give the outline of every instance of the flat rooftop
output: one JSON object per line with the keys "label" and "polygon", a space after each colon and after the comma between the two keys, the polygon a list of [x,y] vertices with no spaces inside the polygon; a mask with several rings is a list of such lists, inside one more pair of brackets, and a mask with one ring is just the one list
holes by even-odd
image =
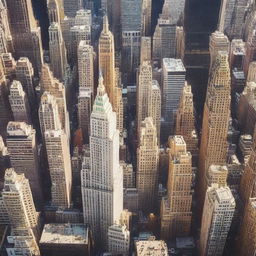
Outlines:
{"label": "flat rooftop", "polygon": [[168,251],[167,246],[165,242],[161,240],[156,240],[154,241],[140,241],[136,242],[136,247],[137,255],[140,256],[168,256]]}
{"label": "flat rooftop", "polygon": [[71,244],[69,245],[76,244],[88,244],[88,238],[89,234],[87,225],[83,224],[75,224],[67,223],[63,224],[56,223],[52,224],[46,224],[44,227],[40,241],[40,244]]}
{"label": "flat rooftop", "polygon": [[165,67],[165,69],[169,72],[178,72],[176,71],[182,72],[186,72],[186,70],[183,63],[181,59],[167,58],[163,58],[163,67]]}

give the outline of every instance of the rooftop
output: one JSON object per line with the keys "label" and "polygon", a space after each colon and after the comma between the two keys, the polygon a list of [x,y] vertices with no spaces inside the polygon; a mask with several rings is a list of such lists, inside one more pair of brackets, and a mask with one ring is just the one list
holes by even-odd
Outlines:
{"label": "rooftop", "polygon": [[168,256],[168,251],[167,246],[165,242],[161,240],[157,240],[153,241],[140,241],[136,242],[136,247],[137,255],[140,256],[151,256],[149,255],[156,256]]}
{"label": "rooftop", "polygon": [[40,244],[71,244],[69,245],[76,244],[88,244],[88,229],[87,225],[83,224],[63,224],[55,223],[53,224],[46,224],[44,227],[40,241]]}
{"label": "rooftop", "polygon": [[163,61],[163,67],[165,67],[165,69],[169,72],[174,72],[176,71],[185,72],[186,70],[181,59],[168,58],[164,58]]}

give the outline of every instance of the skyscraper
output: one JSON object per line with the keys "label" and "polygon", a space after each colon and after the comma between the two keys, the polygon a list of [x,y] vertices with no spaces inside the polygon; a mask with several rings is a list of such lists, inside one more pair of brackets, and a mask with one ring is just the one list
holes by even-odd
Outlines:
{"label": "skyscraper", "polygon": [[14,119],[15,121],[24,122],[28,124],[32,123],[31,122],[31,117],[30,108],[26,93],[23,90],[21,83],[18,81],[14,80],[11,85],[10,89],[9,100]]}
{"label": "skyscraper", "polygon": [[7,124],[11,119],[11,111],[10,106],[8,100],[8,90],[6,78],[4,72],[3,66],[1,60],[0,62],[0,134],[4,136],[5,134],[6,136],[6,128]]}
{"label": "skyscraper", "polygon": [[236,205],[235,200],[232,193],[228,187],[224,187],[218,188],[213,185],[212,187],[209,187],[206,193],[202,219],[200,237],[199,248],[201,256],[208,255],[222,255],[226,241],[227,237],[231,224],[233,218]]}
{"label": "skyscraper", "polygon": [[94,56],[93,47],[87,44],[86,41],[80,41],[78,49],[78,63],[79,85],[78,108],[78,118],[79,126],[82,130],[84,141],[89,142],[90,118],[92,104],[94,97]]}
{"label": "skyscraper", "polygon": [[63,0],[49,0],[47,4],[48,11],[48,15],[50,23],[56,22],[57,23],[61,24],[61,23],[64,18],[64,11]]}
{"label": "skyscraper", "polygon": [[163,140],[166,141],[169,135],[174,133],[176,114],[178,109],[179,103],[183,88],[185,84],[185,79],[186,71],[184,65],[180,59],[174,59],[164,58],[162,68],[163,66],[162,79],[162,116],[164,120],[162,124],[163,128]]}
{"label": "skyscraper", "polygon": [[179,107],[177,112],[176,125],[175,134],[180,135],[182,135],[186,143],[187,150],[192,154],[193,162],[194,164],[198,164],[194,162],[196,162],[198,154],[198,139],[197,134],[195,128],[195,122],[194,111],[193,96],[191,88],[191,86],[186,83],[185,84],[180,101]]}
{"label": "skyscraper", "polygon": [[62,37],[62,34],[60,26],[58,23],[51,23],[50,27],[49,28],[49,40],[50,60],[50,66],[54,76],[61,81],[64,81],[67,67],[67,62],[66,49],[64,41]]}
{"label": "skyscraper", "polygon": [[82,9],[82,4],[83,0],[63,0],[64,9],[65,15],[69,17],[73,17],[75,16],[77,11],[80,9]]}
{"label": "skyscraper", "polygon": [[104,80],[104,84],[106,88],[106,91],[108,95],[113,108],[114,108],[114,93],[115,89],[114,89],[116,84],[115,81],[115,56],[114,39],[113,35],[109,29],[108,19],[106,15],[104,17],[103,25],[103,29],[100,36],[99,43],[99,69],[102,72]]}
{"label": "skyscraper", "polygon": [[0,3],[0,43],[0,53],[14,52],[13,51],[13,45],[12,36],[10,30],[7,8],[6,9],[5,1],[1,0]]}
{"label": "skyscraper", "polygon": [[60,130],[62,126],[61,125],[60,117],[59,114],[58,105],[55,97],[48,92],[47,91],[43,93],[43,94],[40,101],[39,112],[38,110],[39,119],[40,123],[41,133],[44,139],[45,131],[50,130]]}
{"label": "skyscraper", "polygon": [[115,223],[118,223],[123,209],[123,176],[122,169],[119,164],[119,134],[116,128],[116,114],[114,113],[103,83],[103,78],[99,77],[99,85],[97,91],[97,95],[93,107],[90,124],[90,158],[88,164],[83,166],[81,179],[82,181],[82,194],[83,204],[84,222],[90,224],[96,242],[105,248],[107,245],[107,238],[108,228]]}
{"label": "skyscraper", "polygon": [[221,32],[219,31],[215,31],[215,32],[211,34],[210,39],[209,48],[211,60],[210,61],[210,71],[214,64],[218,55],[218,52],[221,51],[225,51],[228,53],[229,53],[230,43],[228,37]]}
{"label": "skyscraper", "polygon": [[64,85],[55,78],[50,70],[48,65],[44,64],[42,68],[42,72],[41,76],[40,85],[41,93],[45,92],[46,91],[55,96],[56,101],[57,101],[59,113],[60,118],[62,127],[63,128],[69,139],[70,133],[69,122],[69,118],[66,103],[66,96],[65,89]]}
{"label": "skyscraper", "polygon": [[161,107],[161,94],[159,86],[157,80],[152,80],[152,67],[150,61],[144,61],[140,66],[138,75],[137,104],[137,134],[139,138],[141,126],[142,121],[143,122],[146,117],[152,117],[153,123],[157,130],[157,138],[159,144],[160,132]]}
{"label": "skyscraper", "polygon": [[239,244],[239,255],[254,255],[256,250],[256,198],[249,198],[248,202],[245,207],[243,220],[239,234],[240,235]]}
{"label": "skyscraper", "polygon": [[206,180],[207,173],[210,165],[226,165],[228,146],[227,137],[230,114],[230,72],[227,52],[219,52],[215,63],[213,67],[209,81],[205,104],[204,109],[201,140],[199,155],[199,171],[197,188],[200,195],[201,207],[204,200],[204,196],[207,189]]}
{"label": "skyscraper", "polygon": [[252,144],[249,160],[246,162],[245,166],[244,173],[241,180],[240,188],[240,192],[241,198],[245,206],[248,204],[250,198],[252,198],[256,197],[256,172],[254,164],[256,159],[256,127],[254,130],[253,142],[253,146]]}
{"label": "skyscraper", "polygon": [[152,4],[152,0],[142,0],[142,35],[147,36],[151,36],[151,22]]}
{"label": "skyscraper", "polygon": [[129,255],[130,239],[130,232],[125,225],[121,225],[115,224],[111,226],[110,226],[108,230],[108,252],[109,252],[115,255],[121,255],[125,256]]}
{"label": "skyscraper", "polygon": [[121,34],[122,42],[122,56],[123,78],[126,83],[133,84],[135,80],[135,71],[139,64],[140,54],[140,42],[142,23],[142,0],[121,0],[121,24],[122,36]]}
{"label": "skyscraper", "polygon": [[65,208],[69,208],[71,203],[71,194],[72,178],[71,161],[68,140],[66,135],[63,130],[46,130],[44,134],[46,150],[50,173],[52,186],[51,187],[51,201],[53,206],[61,207]]}
{"label": "skyscraper", "polygon": [[191,153],[187,151],[186,147],[186,143],[182,136],[176,135],[178,136],[171,137],[169,141],[169,168],[168,181],[167,186],[168,194],[167,198],[163,198],[161,206],[161,237],[168,240],[180,236],[186,236],[190,234],[192,214],[192,192],[191,188],[192,184],[192,158]]}
{"label": "skyscraper", "polygon": [[35,98],[34,79],[34,70],[32,65],[28,58],[24,57],[22,57],[17,61],[16,66],[16,71],[15,69],[16,79],[21,82],[22,86],[24,90],[27,95],[28,99],[30,103],[31,107],[34,107],[35,102]]}
{"label": "skyscraper", "polygon": [[104,15],[103,29],[100,36],[99,43],[99,69],[102,73],[104,78],[106,89],[108,96],[113,108],[117,115],[117,127],[121,133],[123,129],[123,111],[122,92],[118,82],[117,75],[120,75],[116,73],[115,64],[115,56],[114,39],[113,35],[109,29],[108,19],[106,15]]}
{"label": "skyscraper", "polygon": [[151,37],[141,37],[141,41],[140,58],[140,64],[141,66],[144,61],[151,61]]}
{"label": "skyscraper", "polygon": [[10,26],[14,44],[15,54],[17,58],[22,57],[28,57],[32,63],[35,69],[37,74],[40,72],[43,61],[42,51],[42,47],[40,29],[37,25],[37,23],[34,17],[33,12],[32,4],[31,0],[10,0],[6,2],[7,6],[9,15]]}
{"label": "skyscraper", "polygon": [[137,149],[137,186],[139,197],[139,205],[140,209],[146,213],[156,212],[158,189],[159,165],[159,150],[157,140],[157,133],[156,128],[151,117],[147,117],[141,124],[140,136],[139,141],[139,145]]}
{"label": "skyscraper", "polygon": [[13,167],[18,174],[23,173],[28,180],[30,184],[31,189],[35,204],[39,208],[42,206],[43,198],[42,194],[41,177],[42,174],[39,165],[38,151],[38,147],[36,137],[36,131],[29,125],[23,122],[9,122],[7,128],[7,137],[6,141],[8,150],[10,155],[11,166]]}
{"label": "skyscraper", "polygon": [[40,256],[40,253],[38,245],[39,235],[40,237],[39,215],[36,211],[33,200],[28,179],[25,178],[24,174],[18,174],[12,169],[7,169],[5,173],[5,179],[4,188],[2,192],[3,201],[7,211],[10,220],[11,226],[11,236],[14,246],[6,249],[10,255],[29,255]]}

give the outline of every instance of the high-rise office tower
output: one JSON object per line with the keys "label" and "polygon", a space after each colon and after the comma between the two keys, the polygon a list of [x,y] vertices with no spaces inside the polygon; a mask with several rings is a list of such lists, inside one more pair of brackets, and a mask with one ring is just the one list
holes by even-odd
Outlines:
{"label": "high-rise office tower", "polygon": [[182,59],[182,61],[184,60],[185,50],[185,34],[184,27],[182,26],[177,26],[176,29],[176,58]]}
{"label": "high-rise office tower", "polygon": [[151,22],[152,4],[152,0],[142,0],[142,35],[147,36],[151,36]]}
{"label": "high-rise office tower", "polygon": [[83,8],[83,0],[63,0],[64,10],[66,16],[71,17],[75,17],[77,11]]}
{"label": "high-rise office tower", "polygon": [[255,164],[256,156],[256,127],[254,130],[253,143],[251,149],[249,160],[246,162],[243,176],[242,177],[240,185],[240,192],[241,198],[244,204],[246,206],[250,198],[252,198],[256,197],[256,172],[254,162]]}
{"label": "high-rise office tower", "polygon": [[161,237],[168,240],[174,238],[178,236],[186,236],[190,234],[192,213],[192,191],[191,187],[192,183],[192,158],[191,153],[187,151],[186,147],[186,143],[182,136],[178,135],[173,137],[169,139],[169,170],[167,187],[168,191],[168,196],[162,200],[161,209]]}
{"label": "high-rise office tower", "polygon": [[245,42],[241,39],[234,39],[231,41],[230,48],[229,60],[230,64],[230,69],[236,69],[240,71],[243,70],[243,65],[245,57],[246,52],[245,49]]}
{"label": "high-rise office tower", "polygon": [[37,26],[37,23],[34,17],[33,12],[32,4],[31,0],[10,0],[6,2],[7,6],[9,15],[10,26],[14,44],[15,54],[17,58],[22,57],[28,57],[32,63],[37,75],[40,71],[42,66],[43,61],[42,50],[40,27]]}
{"label": "high-rise office tower", "polygon": [[183,21],[184,17],[185,0],[165,0],[163,8],[162,15],[169,16],[172,24],[177,24],[179,20],[180,21]]}
{"label": "high-rise office tower", "polygon": [[207,188],[206,179],[207,173],[210,165],[225,165],[227,160],[228,144],[227,137],[230,115],[230,72],[227,52],[219,52],[210,76],[204,109],[201,140],[199,155],[199,170],[197,187],[201,203],[198,207],[202,206]]}
{"label": "high-rise office tower", "polygon": [[186,71],[184,65],[180,59],[176,59],[164,58],[162,65],[163,69],[162,76],[162,116],[164,119],[163,124],[163,140],[167,141],[168,136],[174,133],[176,114],[178,109],[179,103],[183,88],[185,84],[185,79]]}
{"label": "high-rise office tower", "polygon": [[123,111],[122,94],[119,85],[116,72],[115,65],[115,56],[114,39],[113,35],[109,29],[108,19],[106,15],[104,15],[103,29],[100,36],[99,43],[99,69],[102,73],[104,78],[104,82],[109,99],[112,105],[113,109],[117,114],[117,127],[121,133],[123,129],[123,116],[121,112]]}
{"label": "high-rise office tower", "polygon": [[108,230],[108,252],[109,252],[114,255],[121,255],[125,256],[129,255],[130,239],[130,232],[125,225],[113,224],[115,225],[110,226]]}
{"label": "high-rise office tower", "polygon": [[51,23],[51,24],[49,28],[49,40],[50,60],[50,66],[54,76],[61,81],[64,81],[66,72],[67,64],[66,49],[64,41],[62,37],[62,34],[60,26],[58,23]]}
{"label": "high-rise office tower", "polygon": [[12,112],[14,119],[14,121],[24,122],[28,124],[32,123],[31,122],[31,115],[30,108],[26,93],[24,91],[20,82],[15,80],[14,80],[11,85],[10,88],[9,100]]}
{"label": "high-rise office tower", "polygon": [[94,56],[93,47],[87,44],[86,41],[80,41],[78,49],[78,63],[79,85],[78,108],[78,118],[79,126],[82,130],[83,137],[85,142],[89,142],[90,119],[92,104],[94,97]]}
{"label": "high-rise office tower", "polygon": [[8,90],[7,83],[3,68],[2,61],[0,61],[0,133],[2,136],[6,135],[6,128],[7,124],[11,119],[11,111],[8,99]]}
{"label": "high-rise office tower", "polygon": [[141,37],[141,42],[140,59],[140,65],[145,61],[151,61],[151,37]]}
{"label": "high-rise office tower", "polygon": [[70,131],[69,126],[69,119],[66,102],[66,96],[65,89],[64,85],[55,78],[50,70],[48,65],[44,64],[42,68],[40,84],[41,86],[41,92],[43,93],[46,91],[53,95],[57,101],[60,119],[61,121],[62,127],[69,138]]}
{"label": "high-rise office tower", "polygon": [[121,34],[122,42],[122,62],[123,78],[125,82],[129,84],[133,84],[135,80],[135,71],[139,65],[140,55],[140,42],[142,23],[141,19],[142,15],[142,0],[121,0],[121,24],[122,36]]}
{"label": "high-rise office tower", "polygon": [[120,218],[123,207],[123,174],[121,166],[119,164],[119,134],[116,128],[116,114],[114,113],[103,83],[103,78],[100,76],[97,94],[93,107],[90,124],[91,125],[90,136],[90,157],[88,163],[83,166],[81,173],[84,222],[89,224],[91,226],[93,235],[99,245],[103,247],[107,247],[107,240],[108,228],[115,223],[119,223]]}
{"label": "high-rise office tower", "polygon": [[43,201],[41,181],[41,173],[39,165],[38,151],[38,147],[36,137],[36,133],[34,129],[29,125],[23,122],[9,122],[7,128],[7,137],[6,141],[8,150],[10,155],[10,159],[11,165],[17,173],[24,173],[25,176],[29,181],[35,204],[38,207],[40,207]]}
{"label": "high-rise office tower", "polygon": [[256,82],[256,61],[252,61],[251,63],[250,61],[247,77],[247,83],[250,82]]}
{"label": "high-rise office tower", "polygon": [[74,22],[71,20],[72,25],[69,32],[70,36],[69,43],[68,41],[69,49],[69,53],[71,60],[72,63],[77,61],[78,55],[77,57],[79,44],[82,40],[86,42],[86,44],[91,45],[92,37],[92,18],[91,11],[82,9],[78,11],[77,11]]}
{"label": "high-rise office tower", "polygon": [[161,94],[159,86],[157,81],[152,79],[152,67],[150,61],[144,61],[140,66],[138,76],[137,102],[137,134],[139,138],[140,134],[141,124],[146,117],[152,117],[153,123],[157,130],[157,138],[159,144],[160,132],[161,107]]}
{"label": "high-rise office tower", "polygon": [[[186,143],[187,150],[192,154],[192,156],[193,160],[197,160],[196,159],[198,155],[198,139],[197,134],[195,128],[195,122],[194,111],[193,96],[191,88],[191,86],[186,83],[185,84],[180,101],[179,107],[177,113],[176,123],[175,134],[180,135],[182,135]],[[193,161],[194,164],[196,162],[194,161]]]}
{"label": "high-rise office tower", "polygon": [[2,54],[1,55],[1,59],[4,69],[4,71],[6,78],[11,79],[13,79],[13,77],[15,74],[15,70],[16,62],[13,56],[12,57],[12,53],[4,53]]}
{"label": "high-rise office tower", "polygon": [[250,34],[248,37],[248,39],[245,45],[246,50],[246,54],[245,57],[243,70],[244,70],[245,75],[247,75],[249,67],[249,66],[251,62],[256,60],[255,53],[256,55],[256,30],[254,29]]}
{"label": "high-rise office tower", "polygon": [[104,17],[103,25],[103,29],[100,36],[99,43],[99,69],[102,72],[104,80],[104,84],[111,103],[113,107],[114,100],[115,82],[115,54],[114,43],[114,39],[113,35],[109,29],[108,19],[106,15]]}
{"label": "high-rise office tower", "polygon": [[255,255],[256,249],[256,198],[249,198],[248,201],[247,205],[245,207],[244,215],[239,234],[239,255]]}
{"label": "high-rise office tower", "polygon": [[159,164],[159,149],[157,141],[157,133],[156,128],[151,117],[147,117],[141,124],[139,143],[137,150],[137,186],[139,197],[139,205],[140,209],[146,213],[156,212],[156,206],[158,191]]}
{"label": "high-rise office tower", "polygon": [[63,0],[49,0],[47,3],[48,12],[49,22],[52,23],[54,22],[57,23],[61,24],[64,18],[64,11]]}
{"label": "high-rise office tower", "polygon": [[200,237],[199,248],[201,256],[210,255],[222,255],[226,241],[229,230],[231,225],[235,210],[236,205],[235,200],[229,187],[224,187],[218,188],[214,186],[208,188],[206,193],[202,219]]}
{"label": "high-rise office tower", "polygon": [[232,39],[235,38],[237,39],[242,38],[244,30],[244,23],[249,2],[248,0],[223,0],[221,6],[219,18],[219,29],[220,31],[225,33],[228,37]]}
{"label": "high-rise office tower", "polygon": [[51,201],[53,206],[61,207],[65,208],[69,208],[71,203],[71,195],[72,177],[71,162],[70,153],[67,135],[65,134],[63,130],[46,130],[44,134],[46,150],[50,173],[52,186],[51,187]]}
{"label": "high-rise office tower", "polygon": [[[175,0],[165,0],[162,11],[162,13],[158,19],[157,25],[154,32],[153,39],[152,56],[153,60],[158,61],[160,65],[163,58],[174,58],[176,55],[176,28],[179,17],[182,11],[183,14],[184,8],[184,0],[179,1]],[[178,6],[179,4],[183,5],[183,10]]]}
{"label": "high-rise office tower", "polygon": [[48,92],[46,90],[42,96],[40,101],[39,112],[38,110],[39,119],[40,123],[41,133],[44,139],[44,135],[45,131],[50,130],[59,130],[62,128],[59,114],[58,105],[55,97]]}
{"label": "high-rise office tower", "polygon": [[31,63],[28,58],[24,57],[22,57],[17,61],[16,66],[15,72],[16,76],[16,79],[21,82],[22,86],[24,90],[27,95],[28,99],[30,103],[31,107],[34,107],[35,102],[35,98],[34,79],[34,70]]}
{"label": "high-rise office tower", "polygon": [[215,31],[215,32],[211,34],[210,39],[209,48],[211,61],[210,59],[210,71],[214,64],[218,55],[218,52],[221,51],[225,51],[228,53],[229,53],[230,43],[228,37],[223,33],[219,31]]}
{"label": "high-rise office tower", "polygon": [[12,36],[10,30],[8,16],[7,7],[6,9],[5,1],[1,0],[0,3],[0,53],[14,52],[13,51],[13,45]]}
{"label": "high-rise office tower", "polygon": [[7,169],[5,173],[5,177],[4,188],[2,192],[2,196],[4,204],[7,210],[11,225],[11,240],[13,240],[14,246],[10,248],[6,248],[9,255],[29,255],[40,256],[40,250],[39,252],[38,242],[40,234],[39,219],[39,215],[36,211],[33,200],[28,179],[22,174],[18,174],[12,169]]}

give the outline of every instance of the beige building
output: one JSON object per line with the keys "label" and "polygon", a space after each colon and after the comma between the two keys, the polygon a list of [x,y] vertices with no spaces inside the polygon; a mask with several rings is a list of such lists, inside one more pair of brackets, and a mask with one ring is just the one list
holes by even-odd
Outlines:
{"label": "beige building", "polygon": [[5,179],[4,188],[2,192],[2,196],[3,202],[5,206],[10,220],[11,228],[11,234],[8,238],[9,242],[15,244],[9,248],[6,248],[8,255],[29,255],[40,256],[40,250],[39,252],[38,242],[40,234],[39,217],[39,213],[37,213],[33,201],[28,179],[25,178],[24,174],[18,174],[12,169],[7,169],[5,173]]}
{"label": "beige building", "polygon": [[41,181],[41,173],[39,163],[39,157],[37,141],[36,136],[36,131],[29,125],[23,122],[9,122],[7,128],[7,137],[6,142],[10,158],[11,165],[19,175],[23,173],[28,181],[29,181],[33,197],[35,203],[38,208],[42,207],[43,199]]}
{"label": "beige building", "polygon": [[248,204],[250,198],[252,198],[256,197],[256,188],[255,184],[256,180],[256,176],[255,163],[254,165],[256,158],[256,129],[255,127],[253,139],[253,144],[251,148],[251,152],[248,160],[245,165],[244,173],[241,180],[240,188],[240,192],[241,198],[245,206]]}
{"label": "beige building", "polygon": [[169,141],[169,168],[167,188],[168,192],[167,194],[167,198],[163,198],[161,205],[161,238],[168,240],[174,238],[178,236],[187,236],[190,234],[192,213],[192,188],[191,190],[192,182],[192,158],[191,153],[187,151],[185,142],[182,136],[176,135],[178,136],[171,137]]}
{"label": "beige building", "polygon": [[123,129],[123,107],[122,92],[118,80],[116,72],[115,65],[115,54],[114,41],[114,37],[109,28],[108,19],[105,14],[103,24],[103,29],[100,36],[99,41],[99,69],[103,76],[107,94],[108,94],[110,102],[113,108],[117,115],[117,128],[121,133]]}
{"label": "beige building", "polygon": [[72,177],[71,162],[69,146],[67,136],[63,130],[46,130],[44,134],[46,150],[50,173],[52,186],[51,187],[51,201],[53,206],[61,207],[65,208],[69,208],[71,203],[71,195]]}
{"label": "beige building", "polygon": [[111,226],[110,226],[108,230],[108,252],[112,254],[110,255],[118,255],[127,256],[129,255],[130,239],[130,232],[126,227],[125,225],[121,225],[115,224]]}
{"label": "beige building", "polygon": [[199,246],[200,256],[212,255],[219,256],[223,255],[223,252],[225,245],[227,237],[231,224],[235,210],[236,205],[235,200],[230,189],[228,187],[224,187],[218,188],[219,187],[214,185],[208,188],[206,193],[202,219]]}
{"label": "beige building", "polygon": [[201,142],[199,154],[199,169],[197,189],[199,200],[199,211],[201,211],[204,200],[204,198],[207,188],[206,176],[209,168],[212,164],[217,165],[225,165],[227,160],[228,144],[227,137],[230,115],[230,72],[228,60],[228,54],[225,52],[219,52],[217,59],[213,67],[211,77],[209,81],[205,104],[204,109],[202,129]]}
{"label": "beige building", "polygon": [[137,98],[137,135],[139,139],[140,134],[141,124],[146,117],[152,117],[153,123],[157,130],[157,134],[158,144],[160,137],[160,130],[161,108],[161,92],[157,81],[152,79],[152,67],[150,61],[144,61],[140,66],[137,81],[138,79]]}
{"label": "beige building", "polygon": [[256,82],[256,61],[252,61],[251,63],[250,61],[249,68],[247,76],[247,82]]}
{"label": "beige building", "polygon": [[78,108],[78,118],[79,126],[82,130],[84,142],[88,142],[89,140],[90,116],[92,108],[92,104],[94,97],[94,56],[93,47],[87,44],[86,41],[80,41],[78,48],[78,63],[79,85]]}
{"label": "beige building", "polygon": [[3,66],[1,60],[0,62],[0,134],[3,136],[7,135],[6,134],[6,128],[7,124],[11,119],[11,111],[10,106],[8,100],[8,90],[6,78],[4,72]]}
{"label": "beige building", "polygon": [[196,162],[198,154],[198,139],[197,134],[195,128],[195,120],[194,111],[193,96],[191,86],[186,83],[185,84],[181,97],[179,107],[177,112],[175,134],[178,135],[182,135],[186,143],[187,150],[192,154],[193,160],[193,165]]}
{"label": "beige building", "polygon": [[239,234],[239,247],[238,245],[239,252],[240,253],[236,255],[255,255],[256,249],[256,198],[255,197],[249,199],[247,204],[245,208],[244,215],[241,227]]}
{"label": "beige building", "polygon": [[13,115],[15,121],[22,122],[24,122],[28,124],[31,124],[31,115],[30,108],[26,93],[24,91],[22,85],[19,81],[14,80],[11,85],[10,88],[9,101]]}
{"label": "beige building", "polygon": [[45,131],[50,130],[60,130],[61,128],[60,115],[59,117],[58,105],[55,97],[48,92],[44,92],[41,98],[38,114],[39,116],[40,126],[42,135],[44,138],[44,135]]}
{"label": "beige building", "polygon": [[29,58],[32,63],[34,68],[35,68],[36,74],[39,74],[42,66],[43,60],[43,54],[41,37],[40,26],[39,28],[35,19],[33,12],[32,1],[30,0],[10,0],[5,2],[8,10],[11,33],[13,37],[14,49],[15,49],[16,57],[25,57]]}
{"label": "beige building", "polygon": [[61,26],[57,23],[51,23],[51,24],[49,28],[49,41],[50,61],[50,67],[53,73],[54,77],[55,77],[61,81],[64,81],[66,73],[67,66],[67,62],[66,49],[64,41],[62,37]]}
{"label": "beige building", "polygon": [[142,38],[141,36],[141,41],[140,58],[140,64],[142,65],[144,61],[151,61],[151,37],[147,37],[143,36]]}
{"label": "beige building", "polygon": [[141,124],[140,137],[139,144],[137,150],[137,186],[139,197],[139,208],[146,213],[155,212],[157,203],[158,187],[159,165],[159,150],[157,140],[157,132],[151,117],[147,117]]}
{"label": "beige building", "polygon": [[67,109],[66,100],[66,94],[64,85],[55,78],[50,70],[48,65],[44,64],[42,68],[42,72],[41,76],[40,85],[41,92],[42,94],[46,91],[53,95],[57,101],[59,114],[61,122],[62,128],[65,132],[69,138],[70,131],[69,124],[69,117]]}
{"label": "beige building", "polygon": [[64,11],[63,0],[49,0],[47,3],[48,15],[50,24],[54,22],[61,24],[64,18]]}
{"label": "beige building", "polygon": [[210,73],[212,68],[213,67],[218,55],[218,52],[221,51],[225,51],[229,54],[230,44],[228,37],[223,33],[219,31],[215,31],[215,32],[211,34],[210,39],[209,45],[210,57],[211,58],[210,63]]}
{"label": "beige building", "polygon": [[223,165],[225,166],[215,165],[211,165],[208,170],[207,175],[206,173],[207,185],[209,187],[213,184],[218,184],[219,187],[223,187],[227,186],[227,181],[228,171],[227,166]]}
{"label": "beige building", "polygon": [[168,250],[167,246],[165,242],[161,240],[152,240],[147,241],[138,241],[135,243],[136,251],[136,255],[139,256],[146,256],[150,255],[159,256],[168,256]]}
{"label": "beige building", "polygon": [[142,0],[142,22],[142,36],[151,36],[151,22],[152,4],[152,0]]}
{"label": "beige building", "polygon": [[20,57],[16,63],[16,70],[15,68],[16,79],[21,82],[22,86],[24,90],[27,95],[29,101],[31,105],[31,107],[34,107],[35,101],[35,97],[34,78],[34,70],[31,63],[28,58],[24,57]]}

